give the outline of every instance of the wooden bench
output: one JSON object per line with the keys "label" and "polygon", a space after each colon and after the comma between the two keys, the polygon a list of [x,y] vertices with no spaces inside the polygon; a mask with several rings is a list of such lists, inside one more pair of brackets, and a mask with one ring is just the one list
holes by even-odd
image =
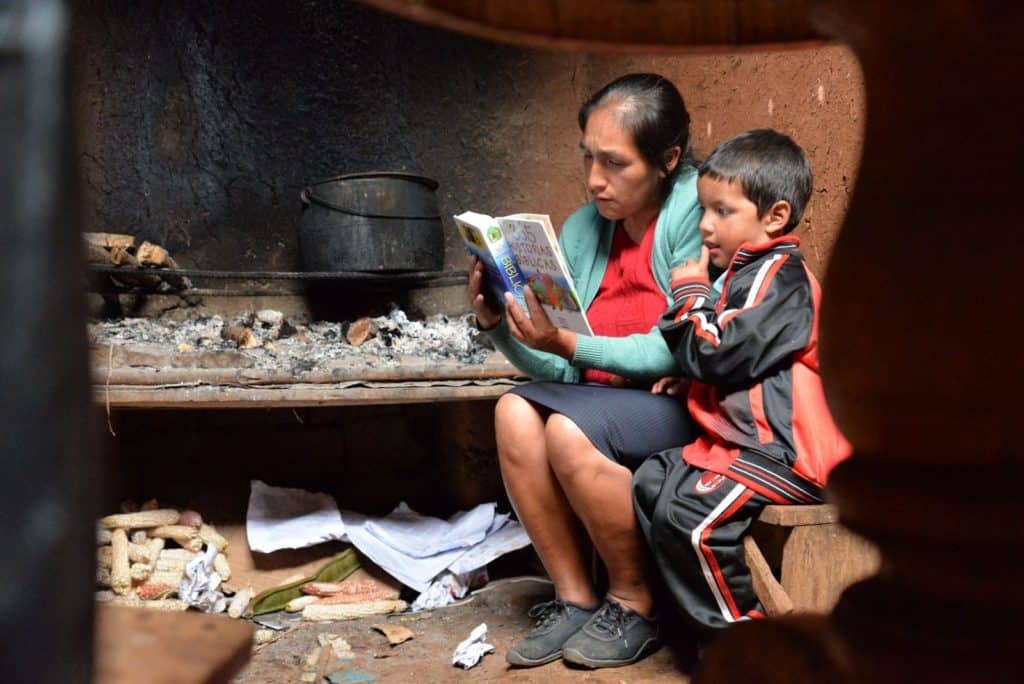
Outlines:
{"label": "wooden bench", "polygon": [[792,505],[766,507],[744,541],[746,557],[753,576],[755,590],[769,616],[794,612],[828,613],[838,600],[843,590],[851,584],[875,573],[879,566],[879,554],[873,545],[839,524],[837,510],[832,504],[802,506]]}

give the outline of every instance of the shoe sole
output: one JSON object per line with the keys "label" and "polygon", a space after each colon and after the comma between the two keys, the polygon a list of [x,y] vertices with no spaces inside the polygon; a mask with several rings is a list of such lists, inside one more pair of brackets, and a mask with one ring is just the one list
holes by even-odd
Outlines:
{"label": "shoe sole", "polygon": [[563,653],[559,651],[540,659],[533,660],[514,653],[510,651],[506,655],[506,661],[511,665],[524,668],[540,666],[553,662],[561,658]]}
{"label": "shoe sole", "polygon": [[660,645],[659,639],[648,639],[640,648],[635,655],[627,659],[602,660],[589,658],[576,649],[564,649],[562,653],[562,657],[566,662],[592,669],[623,666],[635,663],[658,648]]}

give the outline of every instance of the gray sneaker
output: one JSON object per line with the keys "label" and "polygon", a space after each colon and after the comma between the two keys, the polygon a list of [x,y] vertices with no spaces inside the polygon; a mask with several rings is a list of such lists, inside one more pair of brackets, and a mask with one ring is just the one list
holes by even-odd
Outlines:
{"label": "gray sneaker", "polygon": [[563,644],[583,626],[595,612],[594,608],[588,609],[556,599],[533,606],[527,614],[538,621],[527,635],[507,652],[506,659],[512,665],[522,667],[530,667],[542,665],[561,658]]}
{"label": "gray sneaker", "polygon": [[594,613],[592,618],[573,636],[563,646],[562,658],[567,662],[591,668],[614,667],[636,662],[659,647],[659,628],[656,623],[610,599],[606,599],[604,604]]}

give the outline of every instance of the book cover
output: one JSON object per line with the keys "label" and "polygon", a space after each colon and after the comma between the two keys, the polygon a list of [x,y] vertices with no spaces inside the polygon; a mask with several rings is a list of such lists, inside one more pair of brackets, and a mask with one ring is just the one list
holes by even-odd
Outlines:
{"label": "book cover", "polygon": [[497,311],[504,310],[504,292],[511,292],[520,306],[525,312],[527,308],[523,293],[527,282],[520,269],[513,253],[495,219],[487,215],[467,211],[454,217],[458,230],[469,252],[477,257],[484,265],[486,279],[494,297],[487,297],[489,305]]}

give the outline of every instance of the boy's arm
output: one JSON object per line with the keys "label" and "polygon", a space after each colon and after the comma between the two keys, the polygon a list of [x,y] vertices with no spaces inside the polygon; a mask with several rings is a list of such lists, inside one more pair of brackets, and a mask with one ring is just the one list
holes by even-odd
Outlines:
{"label": "boy's arm", "polygon": [[718,314],[710,297],[710,283],[706,277],[681,279],[673,282],[674,305],[660,318],[659,328],[684,375],[709,384],[730,388],[746,386],[758,381],[790,362],[794,354],[805,349],[811,337],[814,318],[812,290],[802,264],[782,253],[766,260],[759,268],[750,287],[736,290],[731,284],[727,296],[727,308]]}

